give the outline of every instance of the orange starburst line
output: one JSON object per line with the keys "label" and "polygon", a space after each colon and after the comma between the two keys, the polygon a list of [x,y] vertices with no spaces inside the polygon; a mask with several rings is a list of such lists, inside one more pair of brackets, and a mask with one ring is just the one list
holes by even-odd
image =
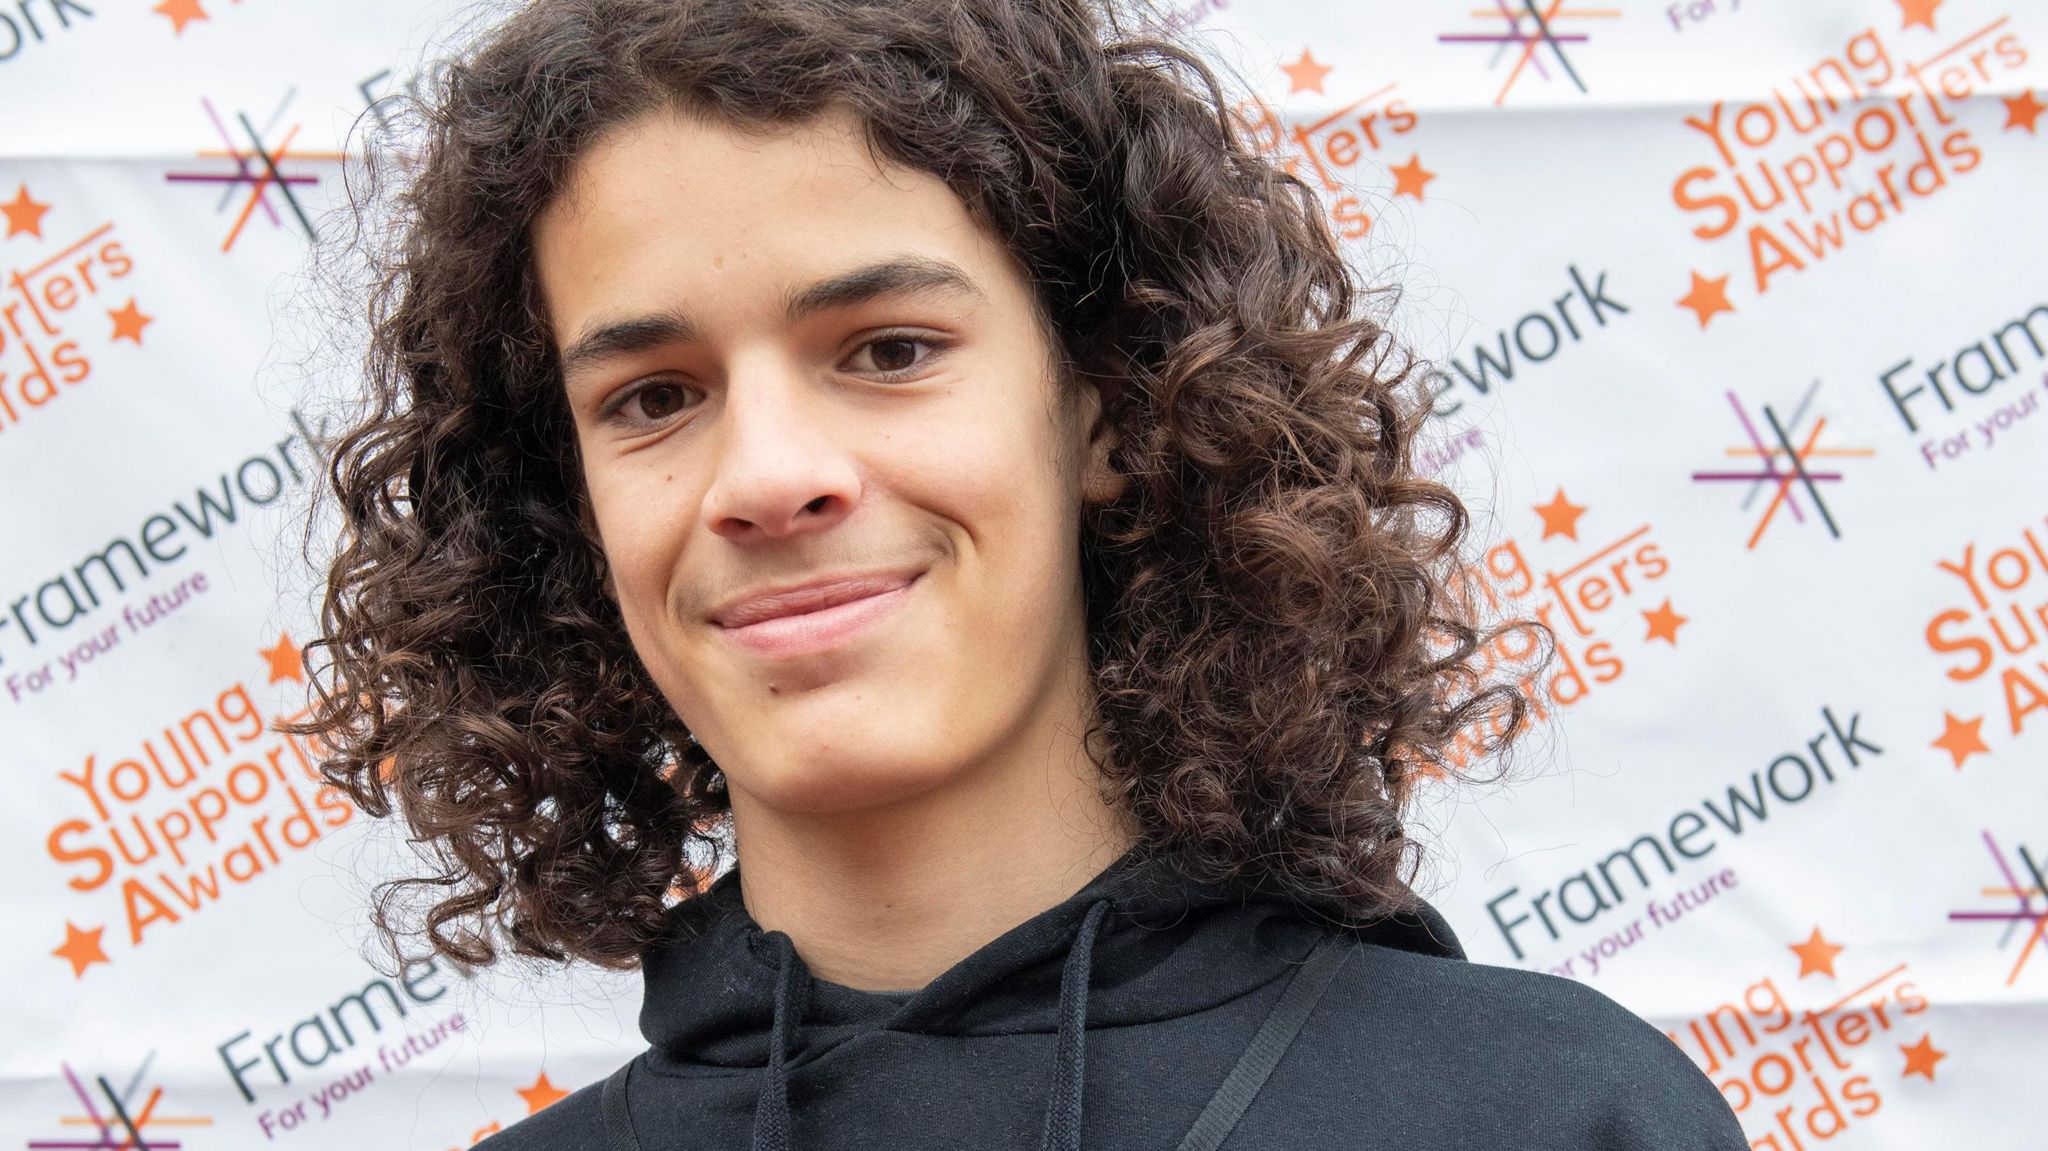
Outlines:
{"label": "orange starburst line", "polygon": [[[1783,503],[1792,483],[1797,477],[1797,470],[1787,473],[1780,481],[1777,489],[1761,520],[1748,541],[1747,548],[1753,550],[1774,516],[1776,509]],[[1801,464],[1811,455],[1813,444],[1825,425],[1825,418],[1819,418],[1805,443],[1799,449],[1796,458]]]}
{"label": "orange starburst line", "polygon": [[[221,249],[224,253],[230,250],[234,242],[271,180],[270,175],[271,166],[266,164],[263,171],[258,177],[252,189],[251,194],[240,216],[234,224]],[[299,125],[295,124],[280,142],[278,155],[283,155],[291,139],[299,129]]]}

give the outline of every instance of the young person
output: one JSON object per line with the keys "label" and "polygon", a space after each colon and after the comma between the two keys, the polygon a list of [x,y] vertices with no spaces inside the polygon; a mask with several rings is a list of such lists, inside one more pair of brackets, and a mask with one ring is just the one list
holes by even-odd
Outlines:
{"label": "young person", "polygon": [[338,442],[332,477],[345,523],[312,656],[327,774],[373,816],[401,815],[446,867],[385,889],[436,892],[424,924],[433,951],[471,966],[513,953],[643,970],[646,1052],[479,1145],[484,1148],[1471,1148],[1741,1151],[1748,1143],[1714,1084],[1654,1027],[1576,981],[1467,961],[1449,924],[1408,885],[1420,850],[1401,822],[1419,781],[1449,774],[1452,738],[1488,724],[1500,751],[1524,726],[1526,700],[1480,674],[1485,631],[1454,585],[1467,516],[1453,492],[1414,473],[1409,452],[1425,406],[1336,247],[1313,191],[1246,145],[1207,63],[1088,0],[539,0],[504,21],[448,70],[432,96],[376,288],[367,411]]}

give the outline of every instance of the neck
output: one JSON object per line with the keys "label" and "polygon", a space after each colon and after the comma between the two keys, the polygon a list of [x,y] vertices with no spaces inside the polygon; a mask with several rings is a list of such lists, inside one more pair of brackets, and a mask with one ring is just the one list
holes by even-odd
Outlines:
{"label": "neck", "polygon": [[1118,858],[1134,841],[1125,820],[1098,795],[1098,770],[1074,738],[1013,740],[1013,746],[1038,749],[1037,754],[959,774],[947,784],[883,806],[824,813],[776,812],[732,793],[742,897],[751,917],[765,930],[783,930],[814,976],[861,990],[917,989],[1008,930],[1073,895]]}

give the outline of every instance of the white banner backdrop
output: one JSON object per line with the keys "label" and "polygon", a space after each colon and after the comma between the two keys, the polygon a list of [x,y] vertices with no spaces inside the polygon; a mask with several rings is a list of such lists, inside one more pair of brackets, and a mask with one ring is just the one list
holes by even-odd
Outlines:
{"label": "white banner backdrop", "polygon": [[[1396,328],[1438,366],[1429,460],[1478,513],[1473,593],[1553,625],[1564,654],[1532,692],[1544,711],[1512,789],[1433,788],[1417,824],[1437,847],[1418,887],[1444,910],[1474,959],[1581,979],[1656,1023],[1721,1085],[1757,1148],[2019,1148],[2039,1143],[2020,1107],[2048,1054],[2048,416],[2048,226],[2048,9],[2000,0],[1709,0],[1591,5],[1196,0],[1177,16],[1247,77],[1239,118],[1324,193],[1332,224],[1378,281],[1402,285]],[[380,0],[289,5],[269,0],[23,0],[0,13],[0,84],[12,113],[0,153],[0,761],[11,787],[0,821],[8,900],[0,1054],[0,1142],[23,1147],[467,1147],[641,1051],[638,977],[505,966],[469,982],[441,965],[387,978],[371,966],[364,904],[372,882],[405,866],[402,846],[311,774],[307,749],[268,730],[306,702],[296,651],[312,620],[295,534],[326,436],[318,401],[348,381],[308,336],[311,237],[341,225],[343,159],[377,117],[371,101],[414,85],[471,9]]]}

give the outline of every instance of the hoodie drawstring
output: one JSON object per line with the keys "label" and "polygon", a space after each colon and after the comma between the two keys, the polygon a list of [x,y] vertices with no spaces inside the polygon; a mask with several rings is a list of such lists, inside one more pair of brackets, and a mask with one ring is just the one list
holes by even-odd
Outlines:
{"label": "hoodie drawstring", "polygon": [[1091,905],[1071,947],[1062,973],[1057,1041],[1040,1151],[1080,1151],[1085,1055],[1085,1026],[1094,941],[1100,924],[1110,906],[1110,901],[1102,898]]}
{"label": "hoodie drawstring", "polygon": [[[1085,1063],[1085,1033],[1094,941],[1112,901],[1100,898],[1089,907],[1063,966],[1058,1014],[1058,1032],[1040,1151],[1080,1151]],[[790,1112],[788,1107],[786,1057],[790,1035],[802,1021],[809,980],[798,980],[798,964],[790,937],[779,931],[764,936],[776,952],[776,986],[767,1064],[758,1097],[753,1130],[752,1151],[790,1151]]]}
{"label": "hoodie drawstring", "polygon": [[777,976],[767,1065],[764,1070],[765,1082],[758,1095],[752,1140],[753,1151],[790,1151],[790,1115],[787,1098],[786,1054],[790,1035],[801,1022],[809,986],[808,979],[798,981],[798,965],[792,942],[786,933],[768,932],[766,937],[775,950]]}

